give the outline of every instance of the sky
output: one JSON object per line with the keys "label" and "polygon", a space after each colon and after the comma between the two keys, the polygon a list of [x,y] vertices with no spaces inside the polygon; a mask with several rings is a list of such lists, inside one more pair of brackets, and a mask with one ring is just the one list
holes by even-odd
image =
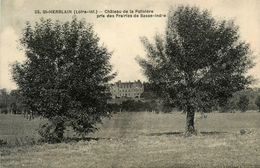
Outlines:
{"label": "sky", "polygon": [[[121,0],[46,0],[1,0],[1,19],[0,42],[0,88],[14,89],[18,86],[11,80],[10,64],[16,61],[20,62],[25,60],[24,53],[20,50],[18,41],[26,21],[34,22],[39,20],[41,17],[64,21],[71,20],[73,14],[35,14],[34,10],[96,10],[100,11],[111,10],[152,10],[156,13],[161,14],[167,14],[168,10],[170,6],[176,7],[179,5],[188,5],[200,7],[202,9],[208,9],[216,19],[234,19],[235,23],[240,27],[241,40],[250,43],[256,65],[249,72],[254,78],[259,80],[253,85],[260,88],[260,0],[159,0],[133,0],[129,1]],[[139,65],[135,59],[138,56],[143,57],[145,53],[139,37],[145,36],[151,40],[156,33],[164,34],[166,22],[166,18],[98,18],[93,14],[79,14],[76,16],[80,19],[83,18],[94,25],[94,29],[103,44],[111,51],[113,51],[113,55],[111,59],[111,63],[118,74],[114,81],[120,80],[123,81],[146,80]]]}

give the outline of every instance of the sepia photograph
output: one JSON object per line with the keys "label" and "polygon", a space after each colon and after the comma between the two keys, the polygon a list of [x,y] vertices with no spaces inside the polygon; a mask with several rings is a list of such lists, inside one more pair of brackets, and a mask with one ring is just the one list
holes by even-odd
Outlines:
{"label": "sepia photograph", "polygon": [[260,168],[260,0],[83,0],[1,0],[0,57],[0,168]]}

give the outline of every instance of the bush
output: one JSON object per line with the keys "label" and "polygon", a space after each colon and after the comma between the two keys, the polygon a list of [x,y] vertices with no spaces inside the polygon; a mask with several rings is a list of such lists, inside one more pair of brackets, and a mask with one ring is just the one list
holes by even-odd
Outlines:
{"label": "bush", "polygon": [[63,135],[65,128],[64,120],[60,117],[54,117],[52,121],[44,124],[40,126],[39,130],[38,131],[39,135],[42,137],[42,141],[49,143],[59,143],[63,141]]}
{"label": "bush", "polygon": [[237,103],[233,100],[232,99],[228,99],[226,103],[225,103],[219,107],[219,111],[222,113],[230,112],[234,112],[235,108],[236,110],[237,108],[238,103]]}
{"label": "bush", "polygon": [[3,146],[7,144],[7,141],[5,140],[0,139],[0,146]]}
{"label": "bush", "polygon": [[244,112],[248,109],[249,101],[248,97],[245,95],[241,95],[239,99],[239,101],[237,105],[238,107],[241,111],[242,112]]}
{"label": "bush", "polygon": [[0,109],[1,111],[1,113],[6,114],[8,113],[8,108],[6,107],[4,107]]}
{"label": "bush", "polygon": [[255,101],[255,103],[257,106],[258,108],[260,113],[260,95],[258,95]]}

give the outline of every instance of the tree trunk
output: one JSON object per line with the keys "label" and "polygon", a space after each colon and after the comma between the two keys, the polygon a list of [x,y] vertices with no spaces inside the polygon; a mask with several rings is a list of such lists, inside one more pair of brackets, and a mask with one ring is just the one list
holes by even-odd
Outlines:
{"label": "tree trunk", "polygon": [[194,125],[194,120],[195,112],[194,107],[190,106],[187,107],[186,118],[186,125],[185,136],[190,136],[196,134],[196,131]]}

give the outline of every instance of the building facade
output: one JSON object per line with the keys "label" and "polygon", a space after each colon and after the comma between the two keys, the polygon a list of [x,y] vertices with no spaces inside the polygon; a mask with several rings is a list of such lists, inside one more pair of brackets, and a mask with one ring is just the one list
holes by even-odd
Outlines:
{"label": "building facade", "polygon": [[110,86],[110,90],[112,97],[112,99],[126,98],[135,99],[140,99],[141,94],[144,92],[144,87],[140,80],[132,82],[123,82],[119,81],[115,83]]}

